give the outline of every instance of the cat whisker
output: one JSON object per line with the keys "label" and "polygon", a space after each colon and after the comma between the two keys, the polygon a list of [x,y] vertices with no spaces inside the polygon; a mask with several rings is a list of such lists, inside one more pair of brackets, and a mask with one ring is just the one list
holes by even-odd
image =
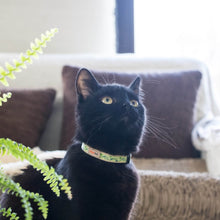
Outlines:
{"label": "cat whisker", "polygon": [[153,134],[154,137],[159,139],[165,143],[166,143],[170,145],[175,148],[177,148],[177,146],[174,140],[172,139],[167,130],[170,130],[170,128],[169,128],[163,124],[161,123],[157,123],[156,121],[152,122],[149,118],[147,122],[146,133]]}
{"label": "cat whisker", "polygon": [[148,127],[148,131],[150,132],[147,132],[153,134],[154,137],[158,139],[159,139],[165,143],[166,143],[174,147],[175,149],[176,147],[177,146],[173,144],[171,140],[170,142],[170,137],[165,135],[166,134],[163,134],[159,132],[153,128],[152,127]]}
{"label": "cat whisker", "polygon": [[116,78],[114,73],[113,75],[111,84],[112,82],[112,84],[116,83]]}
{"label": "cat whisker", "polygon": [[92,121],[92,123],[96,123],[101,121],[102,123],[102,119],[103,120],[111,115],[107,114],[105,115],[99,116],[92,120],[90,120],[90,124]]}
{"label": "cat whisker", "polygon": [[102,75],[102,79],[105,85],[106,84],[110,84],[110,81],[107,77],[109,76],[107,75],[106,74],[106,79],[104,75]]}
{"label": "cat whisker", "polygon": [[146,81],[146,84],[151,84],[158,85],[162,83],[158,80],[150,79],[149,79]]}
{"label": "cat whisker", "polygon": [[109,74],[108,79],[108,84],[114,84],[116,82],[115,75],[116,74]]}
{"label": "cat whisker", "polygon": [[110,116],[106,118],[101,122],[98,130],[100,130],[103,124],[112,118],[111,116]]}
{"label": "cat whisker", "polygon": [[150,123],[157,126],[158,127],[164,129],[168,129],[168,130],[173,129],[176,127],[169,127],[165,125],[162,121],[164,121],[164,119],[158,118],[154,118],[151,116],[150,115],[149,123]]}
{"label": "cat whisker", "polygon": [[[106,122],[112,118],[110,117],[112,116],[109,115],[105,116],[105,119],[102,121],[101,121],[95,125],[91,132],[91,133],[87,141],[87,142],[94,136],[97,131],[101,129],[102,125]],[[101,118],[104,118],[104,117],[99,117],[99,121]]]}

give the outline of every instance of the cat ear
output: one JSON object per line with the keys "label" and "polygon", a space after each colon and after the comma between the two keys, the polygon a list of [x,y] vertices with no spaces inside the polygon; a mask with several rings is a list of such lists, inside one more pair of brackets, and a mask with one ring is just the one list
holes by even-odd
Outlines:
{"label": "cat ear", "polygon": [[78,95],[85,99],[97,90],[100,86],[99,84],[96,80],[91,72],[85,68],[81,68],[83,69],[80,69],[77,75],[76,82],[76,87]]}
{"label": "cat ear", "polygon": [[141,81],[140,77],[138,77],[130,84],[129,88],[132,90],[133,90],[134,93],[138,96],[139,96],[140,89],[140,85]]}

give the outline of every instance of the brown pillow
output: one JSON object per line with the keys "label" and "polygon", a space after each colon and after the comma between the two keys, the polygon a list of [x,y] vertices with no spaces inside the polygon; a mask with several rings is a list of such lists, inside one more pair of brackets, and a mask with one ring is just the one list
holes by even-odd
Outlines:
{"label": "brown pillow", "polygon": [[26,146],[33,147],[37,145],[39,141],[41,135],[44,130],[47,121],[51,112],[56,92],[52,89],[47,89],[43,90],[12,90],[12,97],[5,103],[0,108],[0,137],[9,138],[13,140]]}
{"label": "brown pillow", "polygon": [[[193,148],[190,137],[192,128],[193,109],[196,98],[197,90],[200,84],[201,73],[197,71],[185,71],[187,72],[164,73],[154,73],[156,74],[142,73],[138,74],[142,77],[142,87],[144,94],[144,104],[148,111],[148,127],[139,151],[135,156],[138,157],[150,158],[154,157],[167,158],[179,158],[200,157],[199,153]],[[74,116],[74,109],[77,102],[75,88],[75,78],[79,68],[68,66],[64,66],[63,71],[64,99],[64,104],[63,127],[61,137],[61,143],[60,148],[65,150],[70,143],[76,128]],[[103,83],[110,82],[114,82],[129,85],[135,78],[137,74],[120,73],[112,73],[92,71],[99,82]]]}

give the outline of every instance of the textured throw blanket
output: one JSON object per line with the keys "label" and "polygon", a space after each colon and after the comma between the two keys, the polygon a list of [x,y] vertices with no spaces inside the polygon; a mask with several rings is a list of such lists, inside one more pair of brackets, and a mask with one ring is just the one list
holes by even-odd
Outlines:
{"label": "textured throw blanket", "polygon": [[[173,219],[178,220],[205,220],[220,219],[220,178],[212,178],[207,172],[205,161],[201,159],[182,159],[178,160],[168,159],[134,159],[133,160],[139,170],[139,172],[141,179],[141,184],[139,194],[133,209],[131,220],[169,220]],[[25,162],[17,162],[13,163],[2,164],[6,173],[10,175],[16,174],[22,168],[28,164]],[[40,159],[43,159],[55,157],[63,157],[66,151],[60,151],[44,152],[38,151]],[[13,160],[11,157],[9,161]]]}

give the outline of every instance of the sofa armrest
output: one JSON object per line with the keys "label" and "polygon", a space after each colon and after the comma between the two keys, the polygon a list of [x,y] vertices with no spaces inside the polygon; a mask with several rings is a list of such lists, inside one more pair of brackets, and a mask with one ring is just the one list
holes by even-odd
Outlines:
{"label": "sofa armrest", "polygon": [[220,179],[212,178],[206,173],[184,173],[160,171],[152,171],[140,170],[139,172],[141,179],[141,185],[137,199],[133,210],[131,220],[156,219],[158,220],[163,219],[199,219],[197,220],[206,219],[220,219],[220,211],[219,207],[220,201]]}

